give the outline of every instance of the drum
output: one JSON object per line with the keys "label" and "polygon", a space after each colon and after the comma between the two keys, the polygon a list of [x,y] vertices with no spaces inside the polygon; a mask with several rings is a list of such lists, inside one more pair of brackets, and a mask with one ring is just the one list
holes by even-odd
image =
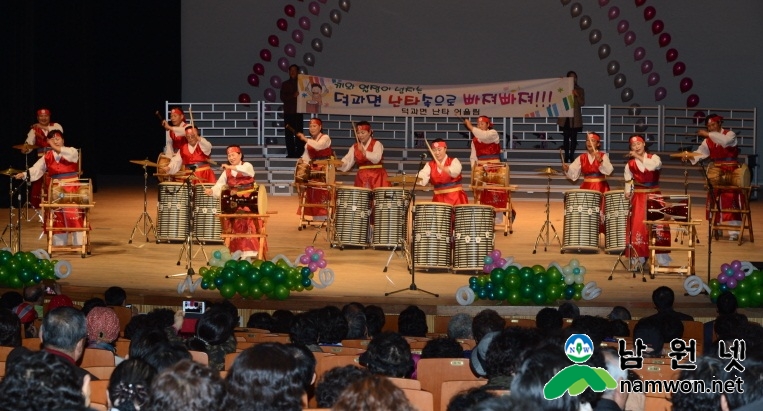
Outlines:
{"label": "drum", "polygon": [[605,251],[608,253],[618,253],[626,247],[626,230],[628,214],[629,202],[625,197],[623,190],[608,191],[604,194],[605,202]]}
{"label": "drum", "polygon": [[236,213],[240,207],[248,207],[250,213],[257,214],[267,214],[267,191],[264,185],[259,185],[252,189],[239,191],[234,193],[232,189],[226,189],[221,191],[221,209],[223,213],[228,214]]}
{"label": "drum", "polygon": [[414,206],[414,236],[413,240],[414,258],[415,267],[426,268],[450,268],[452,259],[451,254],[451,229],[453,208],[450,204],[435,202],[420,202]]}
{"label": "drum", "polygon": [[[160,168],[168,167],[171,161],[171,158],[166,156],[164,153],[160,153],[157,159],[157,170],[162,169]],[[157,179],[161,182],[168,182],[173,180],[172,176],[168,175],[157,175]]]}
{"label": "drum", "polygon": [[340,246],[348,245],[364,247],[368,246],[368,232],[370,212],[370,202],[371,190],[366,188],[356,187],[340,187],[336,190],[335,227],[335,238]]}
{"label": "drum", "polygon": [[86,205],[92,203],[92,184],[90,179],[73,179],[71,180],[52,180],[49,189],[49,193],[47,202],[51,204],[77,204]]}
{"label": "drum", "polygon": [[373,190],[374,202],[374,208],[373,212],[374,220],[374,227],[372,239],[372,245],[375,247],[397,247],[407,231],[407,223],[406,214],[409,202],[407,197],[407,193],[401,188],[389,187],[381,187]]}
{"label": "drum", "polygon": [[158,195],[156,234],[157,242],[164,241],[184,241],[188,233],[188,193],[186,184],[176,182],[163,182],[159,184]]}
{"label": "drum", "polygon": [[598,252],[598,248],[601,192],[593,190],[581,190],[572,190],[565,193],[564,202],[565,211],[564,218],[563,243],[562,252]]}
{"label": "drum", "polygon": [[508,163],[484,163],[476,165],[472,173],[472,186],[482,186],[487,185],[504,186],[508,186],[510,181],[510,169]]}
{"label": "drum", "polygon": [[492,206],[482,205],[462,204],[453,207],[455,219],[453,234],[453,270],[470,270],[481,271],[484,266],[484,257],[492,251],[494,246],[494,210]]}
{"label": "drum", "polygon": [[714,186],[750,187],[751,181],[751,175],[747,164],[742,163],[732,171],[725,171],[718,167],[714,164],[710,164],[707,169],[707,176]]}
{"label": "drum", "polygon": [[680,222],[685,222],[689,221],[690,215],[690,197],[686,195],[673,195],[649,194],[647,204],[647,219],[651,221],[662,220],[672,220]]}
{"label": "drum", "polygon": [[220,219],[218,218],[221,208],[219,199],[213,196],[204,193],[205,187],[200,184],[193,187],[195,196],[194,199],[194,235],[198,240],[206,242],[223,242],[221,235],[222,232]]}
{"label": "drum", "polygon": [[294,177],[294,184],[305,184],[310,180],[310,176],[311,164],[307,162],[302,161],[298,161],[295,168]]}

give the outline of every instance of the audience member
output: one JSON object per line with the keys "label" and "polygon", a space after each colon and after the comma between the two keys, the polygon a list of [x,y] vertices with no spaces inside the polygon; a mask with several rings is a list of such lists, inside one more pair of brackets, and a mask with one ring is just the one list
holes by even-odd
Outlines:
{"label": "audience member", "polygon": [[386,321],[386,317],[384,311],[380,306],[374,305],[369,305],[364,308],[364,313],[366,317],[366,323],[369,339],[374,337],[381,332],[384,327]]}
{"label": "audience member", "polygon": [[563,317],[559,310],[549,307],[543,307],[536,315],[535,321],[536,323],[536,327],[544,332],[553,332],[557,330],[561,330],[563,327]]}
{"label": "audience member", "polygon": [[143,360],[160,372],[169,367],[184,359],[190,360],[192,357],[185,346],[178,344],[174,344],[170,342],[164,330],[156,328],[147,328],[142,331],[138,332],[131,341],[129,349],[129,358],[137,358]]}
{"label": "audience member", "polygon": [[611,320],[619,320],[628,321],[632,319],[630,311],[626,308],[622,306],[615,306],[608,315],[607,318]]}
{"label": "audience member", "polygon": [[347,321],[339,308],[335,306],[327,306],[317,310],[317,319],[316,324],[319,332],[318,339],[320,345],[339,345],[342,340],[346,338],[348,327]]}
{"label": "audience member", "polygon": [[317,323],[317,310],[311,310],[296,315],[289,331],[290,340],[292,343],[304,345],[313,352],[322,352],[322,350],[318,343],[319,333]]}
{"label": "audience member", "polygon": [[575,319],[580,315],[580,311],[578,306],[570,301],[566,301],[559,306],[558,309],[564,319]]}
{"label": "audience member", "polygon": [[463,358],[464,354],[463,346],[452,338],[442,337],[433,339],[427,342],[421,353],[421,358]]}
{"label": "audience member", "polygon": [[84,301],[84,302],[81,310],[86,317],[94,307],[108,307],[103,299],[95,297]]}
{"label": "audience member", "polygon": [[0,308],[0,346],[11,347],[17,347],[21,345],[21,322],[17,315],[4,308]]}
{"label": "audience member", "polygon": [[362,379],[371,374],[367,369],[358,367],[351,365],[341,367],[337,367],[325,372],[318,382],[315,389],[315,396],[318,408],[332,408],[342,392],[354,381]]}
{"label": "audience member", "polygon": [[593,411],[623,411],[628,397],[628,392],[621,392],[619,388],[620,380],[628,380],[628,372],[620,368],[619,356],[618,351],[611,347],[602,347],[601,350],[605,363],[606,370],[618,384],[618,388],[605,390],[601,396]]}
{"label": "audience member", "polygon": [[355,312],[364,312],[364,305],[358,302],[352,302],[345,304],[342,308],[342,312],[345,317],[348,313]]}
{"label": "audience member", "polygon": [[473,409],[472,407],[486,400],[496,397],[497,396],[483,387],[476,387],[459,393],[452,397],[446,408],[447,411],[468,411]]}
{"label": "audience member", "polygon": [[[28,287],[24,287],[23,291],[23,295],[24,301],[34,306],[36,312],[38,317],[41,318],[43,315],[43,308],[45,293],[45,286],[42,282]],[[53,283],[52,289],[56,293],[60,292],[60,287],[57,283]]]}
{"label": "audience member", "polygon": [[378,374],[391,377],[404,378],[409,377],[414,369],[414,362],[411,356],[410,344],[399,334],[392,332],[382,332],[371,340],[368,345],[367,350],[361,354],[359,359],[361,364],[365,366],[374,374]]}
{"label": "audience member", "polygon": [[485,363],[489,347],[492,342],[493,338],[497,336],[501,331],[494,331],[483,336],[475,348],[471,351],[470,360],[470,366],[474,374],[480,377],[486,377],[487,373],[485,369]]}
{"label": "audience member", "polygon": [[[721,409],[721,393],[712,392],[708,392],[704,390],[693,390],[689,392],[684,392],[681,390],[671,393],[672,411],[715,411]],[[706,388],[712,387],[713,380],[719,380],[724,372],[724,365],[722,361],[716,358],[709,356],[698,356],[695,364],[697,369],[691,370],[685,369],[680,372],[678,380],[682,381],[686,380],[693,381],[703,381]],[[746,381],[745,389],[748,385]]]}
{"label": "audience member", "polygon": [[413,304],[402,311],[398,317],[398,331],[401,335],[409,337],[426,337],[426,333],[428,332],[428,327],[426,321],[426,315],[423,310]]}
{"label": "audience member", "polygon": [[675,311],[673,307],[675,296],[673,290],[666,286],[660,286],[653,291],[652,296],[652,300],[657,312],[657,313],[645,318],[648,319],[655,318],[661,320],[666,317],[678,319],[680,321],[692,321],[694,320],[692,316],[679,312]]}
{"label": "audience member", "polygon": [[473,339],[472,330],[472,326],[473,318],[469,314],[463,313],[458,313],[451,317],[448,323],[447,336],[450,338],[458,340],[461,339]]}
{"label": "audience member", "polygon": [[[763,409],[763,365],[762,356],[759,349],[754,351],[748,351],[748,356],[743,362],[744,370],[740,372],[738,369],[733,368],[727,372],[722,379],[726,381],[732,381],[739,377],[744,383],[743,392],[737,391],[736,390],[723,394],[721,398],[721,409],[725,411],[741,409],[741,407],[749,406],[751,410],[758,410]],[[713,378],[721,378],[717,376]],[[758,408],[751,408],[755,406]]]}
{"label": "audience member", "polygon": [[220,406],[226,397],[224,384],[217,371],[206,366],[189,360],[183,360],[162,371],[154,378],[151,385],[148,405],[146,409],[150,411],[219,411],[224,409]]}
{"label": "audience member", "polygon": [[38,317],[36,311],[32,305],[23,301],[22,303],[14,307],[12,311],[20,321],[25,337],[25,338],[38,337],[38,331],[35,327],[34,322]]}
{"label": "audience member", "polygon": [[284,334],[288,334],[290,329],[291,323],[295,315],[292,311],[281,309],[274,311],[272,315],[273,321],[274,323],[271,332]]}
{"label": "audience member", "polygon": [[583,334],[587,334],[591,339],[595,347],[598,347],[608,334],[609,322],[605,318],[587,315],[581,315],[573,320],[570,326],[570,330],[572,333]]}
{"label": "audience member", "polygon": [[128,340],[132,340],[135,334],[148,327],[149,322],[149,318],[147,314],[138,314],[140,315],[133,316],[130,321],[125,327],[123,334],[123,337]]}
{"label": "audience member", "polygon": [[86,315],[87,329],[87,336],[88,348],[109,350],[115,354],[116,350],[113,344],[119,336],[120,328],[119,320],[116,314],[111,308],[105,307],[95,307]]}
{"label": "audience member", "polygon": [[496,331],[500,331],[505,328],[506,320],[498,314],[495,310],[489,309],[485,309],[478,313],[474,318],[472,324],[472,333],[474,338],[477,343],[481,341],[483,337],[489,333]]}
{"label": "audience member", "polygon": [[623,320],[608,320],[607,332],[605,337],[605,341],[616,341],[617,337],[630,337],[630,330],[628,324]]}
{"label": "audience member", "polygon": [[347,323],[348,329],[345,339],[364,339],[368,338],[366,322],[366,317],[362,310],[360,311],[351,311],[344,314],[345,319]]}
{"label": "audience member", "polygon": [[509,390],[518,365],[517,361],[525,351],[539,344],[543,338],[537,329],[517,327],[512,326],[501,331],[496,335],[492,339],[485,354],[482,366],[488,379],[487,389],[498,390]]}
{"label": "audience member", "polygon": [[224,369],[225,355],[236,351],[236,341],[233,332],[235,320],[231,319],[231,313],[221,306],[214,306],[204,312],[196,324],[195,335],[186,341],[186,345],[189,350],[199,351],[207,353],[210,367],[219,371]]}
{"label": "audience member", "polygon": [[69,296],[61,294],[59,294],[52,297],[51,298],[47,306],[47,311],[48,313],[59,307],[67,307],[74,308],[74,303]]}
{"label": "audience member", "polygon": [[308,399],[314,395],[313,389],[316,378],[316,359],[310,349],[303,345],[291,343],[292,344],[286,344],[286,348],[295,360],[297,371],[304,393],[302,401],[302,406],[307,407],[308,403]]}
{"label": "audience member", "polygon": [[401,389],[397,387],[388,379],[378,375],[370,375],[362,379],[356,381],[349,385],[341,394],[331,410],[338,411],[414,411],[417,409],[412,406]]}
{"label": "audience member", "polygon": [[634,328],[633,337],[634,341],[639,338],[647,347],[643,353],[643,357],[660,357],[662,354],[663,346],[666,342],[659,323],[654,320],[649,320],[646,318],[639,320]]}
{"label": "audience member", "polygon": [[150,392],[150,386],[156,374],[156,370],[141,359],[130,358],[117,365],[110,376],[108,388],[109,411],[138,411],[144,408],[148,401]]}
{"label": "audience member", "polygon": [[[716,310],[718,314],[718,317],[729,314],[736,313],[738,306],[736,297],[733,293],[727,291],[721,294],[716,301]],[[712,354],[713,344],[712,345],[715,324],[716,320],[714,319],[703,324],[703,335],[705,344],[704,347],[704,354],[707,355]]]}
{"label": "audience member", "polygon": [[544,385],[562,369],[572,364],[565,354],[561,345],[555,344],[548,344],[530,351],[518,368],[515,376],[512,381],[510,399],[520,401],[527,401],[534,406],[530,409],[537,410],[578,410],[582,404],[579,396],[571,396],[567,390],[561,397],[551,400],[546,400],[543,393]]}
{"label": "audience member", "polygon": [[5,308],[11,310],[20,304],[24,302],[23,296],[19,293],[15,291],[7,291],[0,296],[0,308]]}
{"label": "audience member", "polygon": [[273,327],[274,323],[272,316],[268,313],[263,311],[264,312],[256,312],[251,315],[247,323],[247,328],[254,328],[266,330],[271,331]]}
{"label": "audience member", "polygon": [[43,350],[61,358],[70,363],[74,368],[76,374],[80,381],[84,378],[88,377],[93,380],[98,379],[82,368],[76,366],[77,361],[81,358],[85,347],[85,338],[87,335],[86,319],[83,313],[71,307],[59,307],[49,311],[47,315],[43,318],[40,334]]}

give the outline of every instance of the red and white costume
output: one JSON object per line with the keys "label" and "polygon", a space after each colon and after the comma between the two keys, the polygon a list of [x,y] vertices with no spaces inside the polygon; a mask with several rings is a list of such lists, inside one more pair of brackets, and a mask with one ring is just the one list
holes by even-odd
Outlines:
{"label": "red and white costume", "polygon": [[[216,181],[216,177],[208,162],[211,153],[212,147],[211,143],[203,137],[199,136],[197,144],[193,147],[186,142],[172,158],[169,165],[169,174],[174,174],[179,172],[182,165],[187,169],[192,165],[196,166],[194,173],[198,179],[193,179],[192,184],[205,183],[214,184]],[[180,181],[184,180],[181,177]]]}
{"label": "red and white costume", "polygon": [[354,186],[368,188],[372,190],[379,187],[386,187],[390,186],[387,173],[383,165],[383,144],[371,137],[363,146],[365,149],[365,154],[359,147],[359,143],[355,143],[348,152],[342,159],[343,164],[338,170],[347,172],[357,163],[358,167],[358,171],[355,178]]}
{"label": "red and white costume", "polygon": [[[496,163],[500,163],[500,156],[501,152],[500,139],[497,131],[493,129],[483,130],[474,126],[471,131],[472,135],[470,161],[473,166],[477,164]],[[480,204],[490,205],[496,208],[506,208],[508,201],[508,192],[496,190],[482,190],[479,200]],[[481,117],[484,121],[489,122],[486,117]]]}
{"label": "red and white costume", "polygon": [[461,172],[462,168],[460,161],[456,158],[447,157],[439,164],[449,167],[449,173],[442,172],[437,165],[438,164],[436,159],[427,162],[419,173],[420,181],[418,184],[424,186],[431,182],[434,187],[434,193],[432,201],[446,203],[453,205],[468,204],[468,199],[466,194],[463,189],[461,182],[462,178]]}
{"label": "red and white costume", "polygon": [[[251,197],[255,191],[245,192],[254,189],[254,169],[251,163],[244,162],[231,169],[225,170],[211,189],[213,196],[219,198],[223,189],[228,188],[231,194],[246,197]],[[222,220],[222,230],[226,233],[253,234],[258,233],[260,228],[260,222],[253,219],[236,218]],[[241,251],[241,258],[254,257],[258,256],[259,244],[259,238],[245,238],[231,238],[228,247],[231,253]],[[253,210],[246,206],[240,206],[236,212],[250,213]]]}
{"label": "red and white costume", "polygon": [[610,175],[614,169],[606,153],[599,151],[602,156],[602,160],[598,161],[595,155],[586,152],[577,157],[569,166],[565,174],[571,181],[577,181],[582,174],[584,180],[579,189],[594,190],[602,194],[600,206],[600,231],[603,232],[604,228],[603,222],[604,210],[604,198],[603,194],[610,190],[610,186],[606,180],[606,176]]}
{"label": "red and white costume", "polygon": [[[330,136],[326,134],[321,133],[314,138],[307,139],[305,146],[305,150],[301,158],[305,162],[309,163],[314,160],[321,160],[330,159],[334,154],[332,149]],[[305,195],[305,203],[312,204],[329,204],[331,198],[331,194],[328,187],[307,187]],[[327,215],[327,208],[323,207],[304,207],[304,215],[314,217]],[[312,170],[320,170],[324,167],[313,164]],[[296,214],[300,214],[299,207]]]}
{"label": "red and white costume", "polygon": [[[47,134],[53,130],[60,130],[63,134],[63,129],[61,125],[57,123],[51,122],[47,125],[47,129],[39,126],[39,123],[34,124],[29,131],[25,143],[29,145],[34,145],[38,146],[37,151],[38,157],[42,157],[46,151],[50,150],[47,140]],[[40,179],[33,182],[30,189],[30,204],[35,208],[39,208],[42,197],[43,180]]]}
{"label": "red and white costume", "polygon": [[187,125],[183,111],[177,108],[172,108],[171,113],[181,116],[182,120],[178,126],[169,125],[170,130],[166,130],[165,145],[164,154],[168,157],[172,157],[187,141],[185,137],[185,129]]}
{"label": "red and white costume", "polygon": [[[626,182],[634,181],[632,187],[626,186],[626,190],[633,190],[630,198],[631,206],[631,213],[626,225],[626,236],[630,233],[630,243],[634,248],[638,256],[645,259],[649,254],[649,239],[648,226],[643,222],[647,219],[647,201],[650,194],[660,194],[659,183],[661,160],[656,154],[645,154],[644,162],[634,158],[630,159],[625,167],[624,178]],[[655,227],[657,240],[655,246],[669,246],[671,241],[670,231],[668,226]],[[659,255],[667,251],[657,251]],[[630,250],[628,250],[628,257],[635,257],[630,255]]]}

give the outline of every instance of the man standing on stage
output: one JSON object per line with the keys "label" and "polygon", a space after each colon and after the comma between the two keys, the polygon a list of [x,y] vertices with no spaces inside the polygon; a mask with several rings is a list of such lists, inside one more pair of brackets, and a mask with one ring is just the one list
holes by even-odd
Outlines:
{"label": "man standing on stage", "polygon": [[[215,184],[216,180],[215,175],[210,166],[210,157],[212,146],[210,142],[203,137],[199,135],[199,131],[194,125],[190,125],[185,128],[185,137],[187,141],[172,158],[168,166],[159,168],[159,173],[170,174],[174,174],[179,172],[182,164],[186,170],[193,170],[197,179],[192,180],[192,184],[203,183]],[[180,177],[181,180],[186,177]]]}
{"label": "man standing on stage", "polygon": [[283,103],[283,117],[286,126],[290,126],[285,129],[285,141],[288,158],[300,158],[304,151],[305,143],[296,138],[296,134],[302,132],[304,119],[302,113],[297,112],[297,101],[299,93],[297,79],[299,72],[299,66],[292,64],[289,68],[289,79],[282,83],[280,93],[280,98]]}
{"label": "man standing on stage", "polygon": [[574,87],[572,91],[573,101],[572,103],[573,117],[558,117],[557,124],[563,136],[563,143],[565,162],[570,163],[575,157],[575,151],[577,147],[577,134],[582,131],[583,127],[582,112],[581,108],[585,105],[585,93],[583,88],[578,85],[577,80],[577,74],[573,71],[569,71],[566,76],[574,78]]}
{"label": "man standing on stage", "polygon": [[[40,108],[37,112],[37,123],[32,125],[27,135],[25,143],[30,146],[33,145],[37,146],[38,158],[43,156],[46,151],[50,150],[47,140],[48,133],[54,130],[57,130],[63,133],[63,129],[61,125],[50,121],[50,110],[46,108]],[[43,182],[41,178],[32,183],[30,194],[30,204],[35,208],[39,208],[41,203]],[[22,153],[26,154],[31,153],[33,149],[30,148]]]}

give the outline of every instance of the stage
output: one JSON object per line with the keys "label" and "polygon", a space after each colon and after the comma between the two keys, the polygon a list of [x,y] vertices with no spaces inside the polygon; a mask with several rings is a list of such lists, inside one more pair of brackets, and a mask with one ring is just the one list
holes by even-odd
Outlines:
{"label": "stage", "polygon": [[[309,244],[323,250],[329,266],[335,273],[334,283],[325,288],[293,294],[285,301],[232,299],[244,315],[254,310],[271,310],[283,308],[299,311],[331,304],[340,305],[353,301],[381,305],[387,313],[398,313],[409,304],[419,305],[430,315],[451,315],[458,312],[475,313],[489,306],[506,316],[534,317],[539,306],[511,306],[504,302],[480,300],[469,306],[461,306],[456,301],[455,290],[467,284],[470,274],[416,270],[415,281],[416,288],[440,295],[436,297],[423,292],[409,289],[412,283],[405,258],[398,252],[392,256],[387,272],[383,271],[391,252],[387,249],[331,248],[324,231],[313,227],[300,231],[296,196],[269,196],[267,231],[270,258],[280,254],[293,261]],[[142,221],[129,244],[132,230],[143,211],[143,176],[104,176],[98,177],[95,207],[90,211],[92,253],[84,258],[74,252],[55,252],[53,259],[68,260],[72,265],[72,275],[60,281],[64,292],[79,302],[94,296],[102,297],[104,289],[115,285],[126,288],[130,301],[145,312],[155,307],[178,307],[183,299],[221,300],[219,292],[199,289],[192,293],[177,294],[177,286],[186,276],[166,278],[170,275],[186,273],[186,255],[181,255],[182,243],[156,243],[153,232],[148,239],[142,233]],[[627,306],[636,318],[652,313],[651,291],[662,284],[671,287],[676,293],[676,309],[701,319],[715,316],[715,308],[707,296],[686,297],[683,287],[685,276],[678,274],[658,274],[654,280],[647,275],[644,283],[639,272],[635,277],[620,265],[615,267],[612,280],[607,280],[619,256],[602,252],[595,254],[560,253],[559,243],[554,239],[545,251],[542,239],[534,255],[534,245],[545,220],[545,202],[518,199],[514,204],[517,214],[512,233],[505,237],[501,231],[495,231],[495,248],[521,265],[547,265],[555,261],[565,266],[574,257],[586,268],[585,282],[595,281],[603,292],[594,300],[576,302],[584,313],[604,315],[615,305]],[[712,243],[711,275],[716,276],[721,264],[735,260],[762,260],[763,246],[746,238],[742,245],[724,239]],[[22,223],[22,250],[27,251],[46,247],[46,237],[40,238],[41,226],[37,220]],[[696,247],[696,274],[706,282],[708,255],[708,224],[704,222],[698,227],[700,244]],[[206,263],[204,252],[210,259],[214,251],[222,248],[222,244],[208,244],[200,247],[194,243],[191,268],[196,272]],[[563,208],[560,196],[555,195],[550,205],[550,222],[561,237],[563,231]],[[147,196],[148,213],[156,224],[157,200],[157,182],[149,181]],[[762,203],[751,202],[754,230],[763,234]],[[704,204],[694,204],[691,216],[696,219],[704,215]],[[752,319],[763,317],[763,309],[743,309]],[[419,201],[430,201],[431,192],[418,195]],[[7,204],[0,212],[0,218],[8,218]],[[388,296],[384,294],[401,289],[407,290]]]}

